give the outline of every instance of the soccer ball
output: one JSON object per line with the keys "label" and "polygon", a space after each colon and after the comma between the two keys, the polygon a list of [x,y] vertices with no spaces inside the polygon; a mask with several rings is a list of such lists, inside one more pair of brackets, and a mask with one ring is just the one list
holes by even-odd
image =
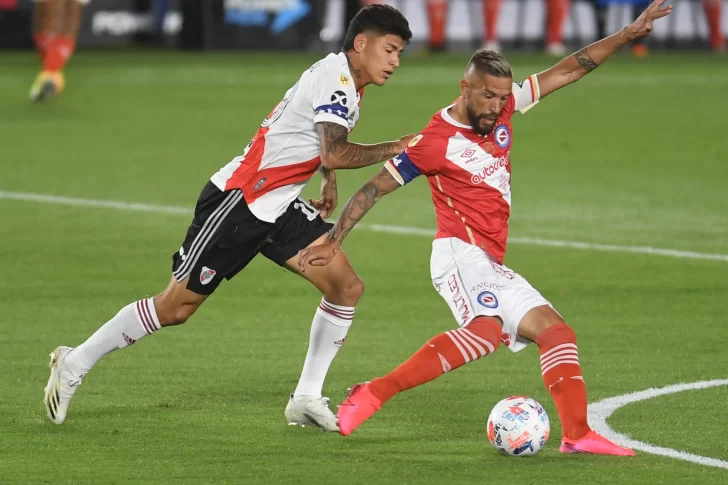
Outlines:
{"label": "soccer ball", "polygon": [[514,396],[504,399],[496,404],[489,416],[487,423],[487,433],[489,441],[501,453],[511,456],[528,456],[536,454],[547,442],[550,431],[550,424],[548,416],[544,409],[538,402],[531,398],[523,396]]}

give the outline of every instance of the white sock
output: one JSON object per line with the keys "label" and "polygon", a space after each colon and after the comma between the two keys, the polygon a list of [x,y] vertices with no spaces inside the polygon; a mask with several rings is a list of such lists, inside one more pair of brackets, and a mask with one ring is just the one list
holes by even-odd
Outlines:
{"label": "white sock", "polygon": [[301,376],[293,396],[306,396],[321,397],[324,381],[330,366],[339,349],[343,345],[354,316],[355,307],[350,307],[331,304],[323,299],[315,314],[311,328],[309,346]]}
{"label": "white sock", "polygon": [[114,350],[123,348],[134,343],[143,337],[152,333],[161,328],[152,297],[129,304],[122,309],[83,343],[71,351],[65,359],[74,374],[80,377],[84,375],[103,357]]}

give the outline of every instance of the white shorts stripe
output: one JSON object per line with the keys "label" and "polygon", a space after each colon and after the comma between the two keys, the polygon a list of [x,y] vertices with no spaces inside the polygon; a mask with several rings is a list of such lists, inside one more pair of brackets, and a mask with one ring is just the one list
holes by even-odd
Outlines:
{"label": "white shorts stripe", "polygon": [[542,369],[542,375],[545,375],[545,373],[554,368],[560,365],[565,364],[572,364],[579,365],[579,364],[578,360],[573,360],[569,359],[571,360],[560,360]]}
{"label": "white shorts stripe", "polygon": [[467,363],[471,360],[465,350],[459,342],[451,333],[451,331],[447,331],[446,334],[455,344],[460,351],[464,359],[465,363]]}
{"label": "white shorts stripe", "polygon": [[243,197],[242,192],[238,190],[233,190],[208,218],[205,222],[200,232],[195,238],[192,243],[186,260],[173,274],[177,281],[181,281],[188,276],[206,245],[222,223],[227,215]]}

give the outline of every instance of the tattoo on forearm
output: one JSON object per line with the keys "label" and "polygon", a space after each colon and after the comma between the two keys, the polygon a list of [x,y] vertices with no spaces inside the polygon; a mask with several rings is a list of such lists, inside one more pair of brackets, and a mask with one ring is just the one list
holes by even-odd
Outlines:
{"label": "tattoo on forearm", "polygon": [[356,193],[347,203],[337,221],[335,225],[331,230],[328,237],[328,242],[340,244],[346,236],[380,198],[380,191],[375,183],[369,182]]}
{"label": "tattoo on forearm", "polygon": [[347,142],[348,129],[341,125],[329,122],[317,123],[317,129],[320,139],[322,157],[336,156],[336,167],[341,168],[360,168],[378,163],[395,155],[399,145],[395,142],[366,145]]}
{"label": "tattoo on forearm", "polygon": [[591,57],[587,51],[585,47],[574,54],[577,61],[582,67],[588,73],[592,71],[598,67],[598,65]]}
{"label": "tattoo on forearm", "polygon": [[326,242],[339,244],[340,246],[345,237],[364,216],[376,203],[383,196],[397,189],[400,185],[385,168],[382,168],[378,174],[351,197],[343,209],[335,225],[331,230]]}

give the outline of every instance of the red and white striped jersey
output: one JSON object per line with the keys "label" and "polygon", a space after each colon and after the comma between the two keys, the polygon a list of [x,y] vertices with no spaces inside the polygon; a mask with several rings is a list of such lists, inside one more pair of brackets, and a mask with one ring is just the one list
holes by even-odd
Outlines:
{"label": "red and white striped jersey", "polygon": [[435,114],[425,129],[412,140],[404,152],[385,163],[385,167],[402,186],[421,174],[427,176],[437,217],[437,228],[436,239],[454,237],[482,248],[497,262],[502,264],[505,253],[511,204],[511,171],[510,150],[513,142],[512,115],[517,111],[525,112],[540,100],[537,76],[532,75],[524,83],[513,83],[511,96],[499,116],[491,133],[484,137],[475,132],[470,126],[458,122],[448,113],[453,104]]}
{"label": "red and white striped jersey", "polygon": [[211,181],[221,190],[240,189],[252,213],[261,220],[273,223],[299,195],[303,188],[320,166],[320,146],[315,124],[321,122],[331,122],[344,126],[351,132],[359,119],[359,102],[364,90],[357,93],[345,53],[332,54],[314,64],[302,74],[298,82],[287,91],[283,99],[265,119],[241,156],[235,158],[211,177]]}

